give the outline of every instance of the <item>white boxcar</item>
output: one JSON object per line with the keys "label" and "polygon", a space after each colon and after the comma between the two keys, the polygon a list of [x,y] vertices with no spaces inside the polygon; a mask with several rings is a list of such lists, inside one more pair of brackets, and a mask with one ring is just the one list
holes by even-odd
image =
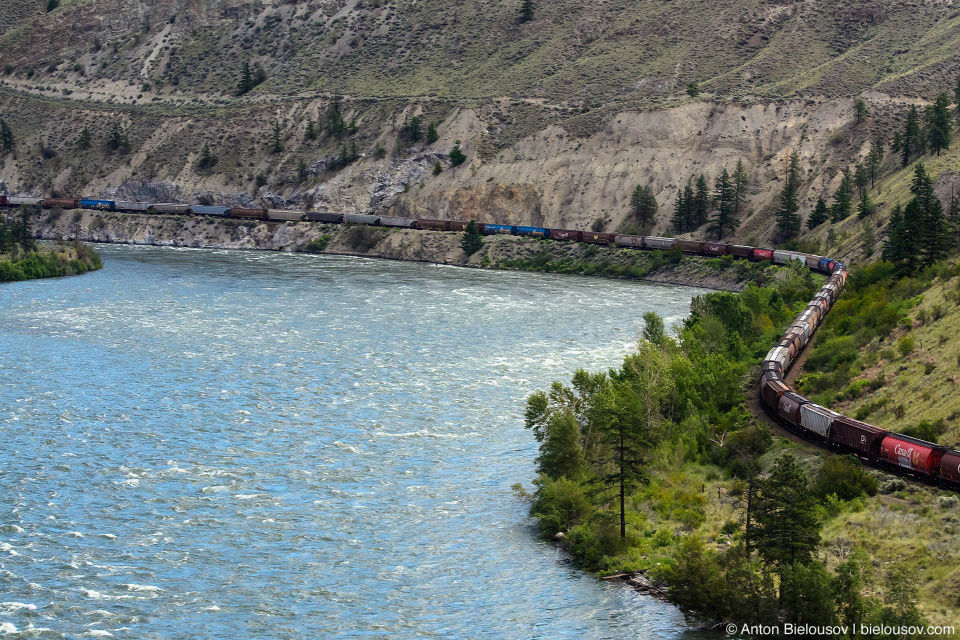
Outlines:
{"label": "white boxcar", "polygon": [[381,217],[381,225],[387,227],[408,228],[412,228],[416,222],[416,219],[403,217],[391,217],[387,216],[385,217]]}
{"label": "white boxcar", "polygon": [[135,211],[146,212],[151,203],[128,201],[117,201],[116,206],[118,210],[129,211]]}
{"label": "white boxcar", "polygon": [[768,353],[765,358],[766,361],[774,361],[780,364],[782,370],[785,374],[791,361],[790,358],[790,351],[788,347],[774,346]]}
{"label": "white boxcar", "polygon": [[657,237],[648,237],[644,237],[644,247],[650,249],[669,250],[673,245],[675,241],[675,238]]}
{"label": "white boxcar", "polygon": [[808,403],[801,406],[800,411],[800,423],[802,427],[825,438],[829,438],[829,434],[834,419],[839,417],[839,414],[819,405],[812,403]]}
{"label": "white boxcar", "polygon": [[288,221],[299,221],[303,220],[305,214],[302,212],[287,210],[267,209],[267,220]]}
{"label": "white boxcar", "polygon": [[41,198],[23,197],[11,196],[7,198],[8,205],[24,205],[35,206],[41,204]]}
{"label": "white boxcar", "polygon": [[776,264],[784,265],[788,264],[791,259],[792,253],[788,251],[778,250],[773,252],[773,262]]}

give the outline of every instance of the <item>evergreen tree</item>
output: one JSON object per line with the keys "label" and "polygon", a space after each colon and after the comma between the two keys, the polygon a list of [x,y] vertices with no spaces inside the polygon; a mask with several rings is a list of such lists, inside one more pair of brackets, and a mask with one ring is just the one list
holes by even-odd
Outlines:
{"label": "evergreen tree", "polygon": [[826,203],[821,196],[818,200],[814,210],[809,217],[807,221],[807,226],[811,231],[828,220],[829,215],[829,211]]}
{"label": "evergreen tree", "polygon": [[31,207],[25,206],[20,207],[20,218],[19,223],[16,228],[17,232],[17,240],[25,252],[35,251],[37,247],[36,241],[33,235],[31,221]]}
{"label": "evergreen tree", "polygon": [[128,132],[121,127],[119,123],[115,121],[112,125],[108,135],[107,145],[111,149],[123,153],[127,153],[130,149],[130,145]]}
{"label": "evergreen tree", "polygon": [[521,0],[520,11],[520,22],[523,23],[531,21],[534,16],[534,7],[533,0]]}
{"label": "evergreen tree", "polygon": [[311,140],[315,140],[317,138],[317,134],[314,120],[308,117],[307,122],[305,134],[307,139]]}
{"label": "evergreen tree", "polygon": [[76,144],[79,148],[84,149],[88,149],[91,145],[91,136],[88,127],[85,126],[77,140]]}
{"label": "evergreen tree", "polygon": [[936,99],[935,103],[932,108],[930,117],[928,138],[931,150],[940,156],[941,151],[949,149],[949,145],[952,133],[953,125],[952,118],[949,109],[949,99],[946,93],[941,93]]}
{"label": "evergreen tree", "polygon": [[708,184],[702,173],[697,179],[694,197],[692,203],[692,219],[693,224],[688,230],[698,228],[707,222],[709,217],[709,211],[711,199]]}
{"label": "evergreen tree", "polygon": [[958,75],[957,82],[954,91],[954,102],[956,106],[955,108],[956,114],[958,121],[960,121],[960,75]]}
{"label": "evergreen tree", "polygon": [[686,225],[688,203],[685,200],[685,189],[679,189],[675,203],[675,207],[673,215],[671,218],[671,227],[676,235],[683,233],[687,230]]}
{"label": "evergreen tree", "polygon": [[914,247],[912,228],[906,222],[906,214],[902,205],[897,204],[891,215],[888,226],[888,236],[884,244],[882,252],[882,259],[895,265],[900,273],[909,273],[913,271],[916,258]]}
{"label": "evergreen tree", "polygon": [[461,243],[461,247],[468,257],[480,249],[482,245],[482,236],[479,232],[476,223],[471,219],[466,226],[464,234]]}
{"label": "evergreen tree", "polygon": [[351,141],[349,154],[350,162],[353,162],[359,159],[359,154],[357,142],[355,141]]}
{"label": "evergreen tree", "polygon": [[896,131],[894,135],[893,139],[891,143],[891,151],[895,153],[900,153],[902,149],[903,141],[903,136],[901,131]]}
{"label": "evergreen tree", "polygon": [[422,117],[418,116],[406,120],[400,129],[399,134],[402,141],[409,145],[418,142],[423,138],[422,123]]}
{"label": "evergreen tree", "polygon": [[790,155],[785,185],[780,195],[780,203],[776,214],[778,231],[782,240],[788,240],[796,237],[800,231],[799,200],[800,172],[798,152],[794,151]]}
{"label": "evergreen tree", "polygon": [[862,220],[874,212],[874,205],[868,194],[867,190],[864,189],[861,193],[861,197],[857,207],[857,215],[858,219]]}
{"label": "evergreen tree", "polygon": [[735,195],[735,187],[725,167],[721,174],[716,180],[715,184],[714,201],[717,208],[714,214],[709,230],[717,234],[717,240],[721,240],[727,231],[733,231],[739,225],[739,221],[734,217]]}
{"label": "evergreen tree", "polygon": [[461,148],[461,142],[458,138],[449,155],[449,159],[452,167],[457,167],[461,165],[466,161],[467,157]]}
{"label": "evergreen tree", "polygon": [[272,153],[279,153],[283,151],[283,147],[281,135],[281,127],[279,121],[277,120],[274,125],[273,138],[271,149]]}
{"label": "evergreen tree", "polygon": [[339,138],[346,129],[347,125],[343,118],[340,109],[339,100],[336,96],[328,110],[327,117],[327,123],[326,128],[330,136]]}
{"label": "evergreen tree", "polygon": [[442,165],[438,159],[433,167],[432,171],[433,175],[439,175],[443,170]]}
{"label": "evergreen tree", "polygon": [[641,227],[645,227],[652,223],[658,208],[658,203],[650,188],[642,185],[637,185],[631,196],[631,204],[638,223]]}
{"label": "evergreen tree", "polygon": [[266,72],[263,65],[258,61],[252,72],[251,77],[251,89],[263,83],[266,79]]}
{"label": "evergreen tree", "polygon": [[920,134],[920,115],[916,105],[911,105],[900,141],[900,151],[902,159],[902,166],[905,167],[909,164],[911,156],[915,151],[918,145]]}
{"label": "evergreen tree", "polygon": [[878,145],[877,140],[871,144],[870,150],[866,158],[864,166],[870,182],[870,186],[873,187],[881,165],[883,156],[882,142]]}
{"label": "evergreen tree", "polygon": [[251,90],[254,87],[251,73],[249,61],[245,61],[242,63],[240,76],[237,87],[237,96],[243,95]]}
{"label": "evergreen tree", "polygon": [[428,127],[426,135],[426,139],[428,144],[435,143],[439,139],[439,135],[435,125],[432,121]]}
{"label": "evergreen tree", "polygon": [[953,240],[950,244],[953,249],[957,246],[957,235],[960,230],[960,198],[955,192],[951,194],[947,215],[949,227]]}
{"label": "evergreen tree", "polygon": [[762,481],[756,500],[755,514],[757,526],[754,534],[756,548],[764,561],[782,569],[797,564],[808,564],[819,546],[821,524],[817,515],[816,502],[811,492],[805,474],[791,455],[783,454],[776,461],[769,477]]}
{"label": "evergreen tree", "polygon": [[12,131],[6,122],[0,117],[0,149],[4,152],[9,152],[13,150],[14,144],[14,139]]}
{"label": "evergreen tree", "polygon": [[869,174],[867,169],[863,163],[858,163],[854,171],[853,182],[858,187],[858,195],[862,198],[869,183]]}
{"label": "evergreen tree", "polygon": [[749,182],[749,176],[743,164],[742,160],[738,160],[732,178],[734,189],[734,215],[739,217],[740,211],[740,205],[746,201],[746,189]]}
{"label": "evergreen tree", "polygon": [[852,213],[852,190],[851,185],[852,179],[849,168],[845,168],[843,174],[840,184],[834,194],[834,202],[832,206],[831,217],[833,222],[838,222],[847,218]]}
{"label": "evergreen tree", "polygon": [[857,98],[855,102],[854,109],[857,124],[867,117],[868,113],[867,107],[864,100],[861,98]]}
{"label": "evergreen tree", "polygon": [[197,168],[201,170],[211,169],[218,161],[218,158],[212,154],[207,143],[205,143],[197,163]]}
{"label": "evergreen tree", "polygon": [[[914,224],[919,231],[919,253],[924,264],[929,265],[946,257],[951,244],[949,231],[942,204],[935,191],[933,181],[925,169],[923,163],[917,163],[911,187],[914,198],[907,207],[906,220],[908,225]],[[916,203],[912,210],[910,205]]]}

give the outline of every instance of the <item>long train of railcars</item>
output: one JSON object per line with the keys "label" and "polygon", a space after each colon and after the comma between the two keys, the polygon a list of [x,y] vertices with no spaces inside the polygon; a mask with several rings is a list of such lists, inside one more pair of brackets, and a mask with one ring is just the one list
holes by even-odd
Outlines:
{"label": "long train of railcars", "polygon": [[[786,384],[784,377],[840,295],[848,275],[846,266],[841,262],[822,256],[741,245],[668,238],[477,222],[477,231],[486,235],[504,234],[641,249],[662,250],[680,249],[685,253],[710,257],[727,256],[754,261],[767,261],[783,265],[796,261],[810,269],[828,275],[828,280],[767,354],[761,366],[760,396],[767,408],[777,419],[805,437],[836,451],[853,454],[876,466],[897,470],[960,490],[960,451],[893,432],[846,417],[810,401]],[[97,198],[67,199],[0,196],[0,207],[37,206],[44,208],[85,209],[156,214],[186,214],[280,222],[303,221],[333,224],[361,224],[387,227],[445,231],[465,231],[466,221],[421,219],[361,214],[340,214],[316,211],[298,212],[286,210],[104,200]]]}

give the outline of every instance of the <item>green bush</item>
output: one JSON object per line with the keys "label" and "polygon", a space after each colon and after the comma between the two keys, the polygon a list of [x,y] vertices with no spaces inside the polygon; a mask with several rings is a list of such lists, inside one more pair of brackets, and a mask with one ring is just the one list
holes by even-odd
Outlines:
{"label": "green bush", "polygon": [[832,455],[827,458],[813,488],[814,494],[823,500],[832,495],[846,501],[852,500],[864,494],[871,496],[876,495],[878,488],[878,482],[875,476],[868,473],[856,458],[849,456]]}

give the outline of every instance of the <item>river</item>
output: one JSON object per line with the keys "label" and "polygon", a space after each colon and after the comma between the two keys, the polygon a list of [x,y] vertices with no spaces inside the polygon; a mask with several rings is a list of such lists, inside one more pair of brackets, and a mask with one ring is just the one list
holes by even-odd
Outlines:
{"label": "river", "polygon": [[699,639],[675,608],[615,583],[600,582],[573,567],[552,545],[539,541],[525,501],[510,488],[520,481],[530,490],[537,444],[521,422],[526,396],[581,367],[592,370],[618,365],[637,340],[645,311],[656,310],[670,325],[684,318],[697,289],[584,277],[479,270],[332,256],[101,245],[104,269],[84,276],[0,285],[0,636],[67,638],[577,638]]}

